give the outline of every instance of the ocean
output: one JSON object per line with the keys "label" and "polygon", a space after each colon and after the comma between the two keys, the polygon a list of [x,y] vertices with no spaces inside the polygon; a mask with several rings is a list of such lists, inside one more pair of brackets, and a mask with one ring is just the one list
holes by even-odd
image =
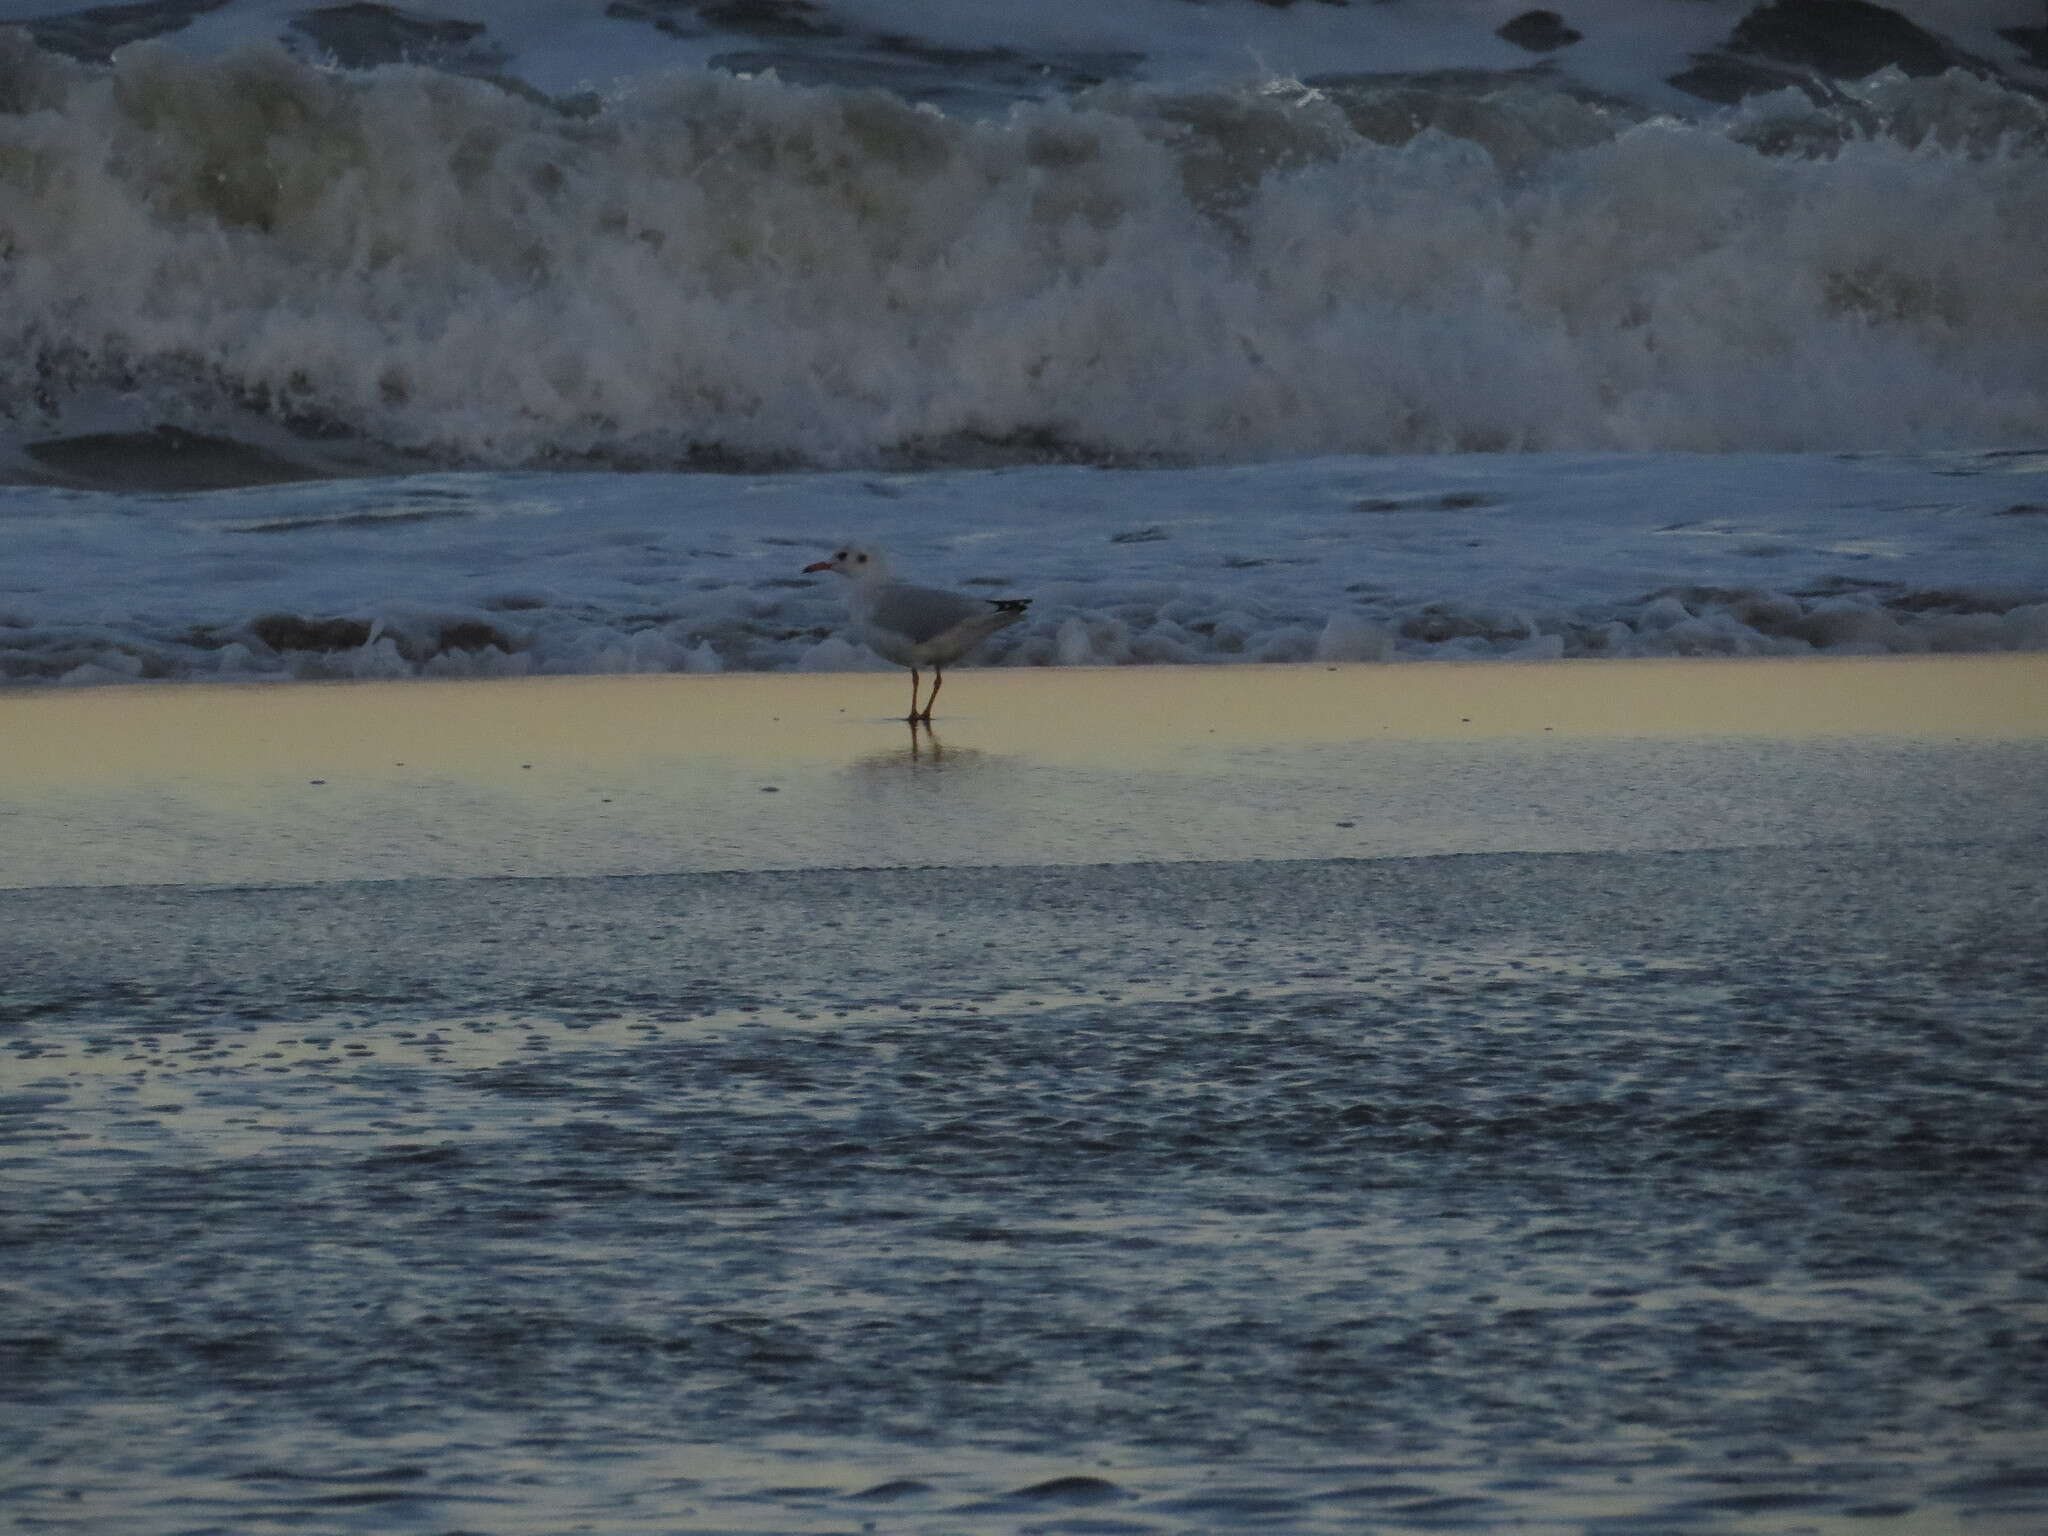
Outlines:
{"label": "ocean", "polygon": [[[2048,1528],[2048,1155],[2039,1115],[2048,801],[2038,718],[1985,742],[1886,708],[1874,659],[1851,727],[1779,716],[1651,740],[1662,661],[2048,650],[2048,19],[2037,0],[1582,0],[1557,13],[1494,0],[520,0],[319,6],[298,0],[0,1],[0,1523],[84,1534],[1166,1536],[1197,1531],[2026,1536]],[[977,661],[1097,671],[952,678],[933,733],[862,713],[889,679],[708,676],[879,670],[816,561],[849,537],[880,543],[907,577],[1032,605]],[[1224,680],[1219,663],[1399,702],[1290,744],[1169,714],[1150,678]],[[1572,733],[1543,715],[1563,674],[1649,690]],[[1033,679],[1092,695],[1031,742],[991,721]],[[1130,721],[1185,735],[1136,767],[1115,749]]]}
{"label": "ocean", "polygon": [[[0,53],[0,680],[30,682],[847,666],[835,592],[794,579],[823,544],[878,538],[912,576],[1045,598],[987,659],[1012,662],[1703,653],[2040,646],[2048,432],[2048,97],[2033,6],[1923,5],[1912,20],[1772,31],[1738,4],[1585,5],[1545,52],[1500,36],[1514,8],[1491,4],[1042,6],[1031,13],[894,3],[383,8],[176,0],[52,20],[33,0]],[[1642,538],[1625,559],[1606,538],[1624,497]]]}
{"label": "ocean", "polygon": [[[1849,841],[1728,848],[1708,815],[1693,847],[1663,851],[890,869],[1,891],[0,1177],[7,1253],[0,1303],[0,1518],[21,1531],[211,1533],[899,1533],[903,1536],[1166,1536],[1227,1531],[2029,1535],[2048,1517],[2041,1019],[2044,814],[2038,741],[1981,814],[1937,809],[1984,765],[1929,752],[1912,801],[1950,840],[1909,842],[1874,814]],[[1791,811],[1826,797],[1793,753],[1729,744]],[[942,801],[948,782],[867,765],[846,789]]]}

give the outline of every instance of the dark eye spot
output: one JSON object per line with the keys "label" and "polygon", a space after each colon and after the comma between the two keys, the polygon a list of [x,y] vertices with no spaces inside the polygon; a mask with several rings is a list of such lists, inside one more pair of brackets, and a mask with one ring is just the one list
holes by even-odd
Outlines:
{"label": "dark eye spot", "polygon": [[835,553],[834,560],[843,560],[848,559],[848,551],[842,550]]}
{"label": "dark eye spot", "polygon": [[869,557],[865,553],[855,556],[856,563],[865,563]]}

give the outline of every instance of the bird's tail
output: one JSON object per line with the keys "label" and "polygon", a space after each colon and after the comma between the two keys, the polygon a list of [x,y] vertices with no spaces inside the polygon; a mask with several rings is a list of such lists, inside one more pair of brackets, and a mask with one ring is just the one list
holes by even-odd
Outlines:
{"label": "bird's tail", "polygon": [[1026,599],[989,600],[998,611],[1004,613],[1021,615],[1030,605],[1033,599]]}

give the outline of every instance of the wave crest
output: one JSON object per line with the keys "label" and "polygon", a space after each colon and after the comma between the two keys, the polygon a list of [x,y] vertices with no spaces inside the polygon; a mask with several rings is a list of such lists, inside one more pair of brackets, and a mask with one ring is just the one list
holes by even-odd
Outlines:
{"label": "wave crest", "polygon": [[984,121],[950,118],[879,93],[699,73],[653,81],[602,105],[553,103],[528,89],[408,67],[344,76],[263,46],[212,61],[141,43],[99,69],[37,52],[19,33],[0,35],[0,400],[20,435],[163,423],[291,445],[354,443],[450,465],[852,465],[1005,461],[1210,462],[1336,452],[1906,448],[2028,440],[2048,424],[2048,275],[2038,257],[2048,213],[2042,104],[1969,76],[1873,78],[1824,108],[1788,91],[1709,124],[1659,119],[1536,81],[1264,82],[1204,91],[1116,85]]}

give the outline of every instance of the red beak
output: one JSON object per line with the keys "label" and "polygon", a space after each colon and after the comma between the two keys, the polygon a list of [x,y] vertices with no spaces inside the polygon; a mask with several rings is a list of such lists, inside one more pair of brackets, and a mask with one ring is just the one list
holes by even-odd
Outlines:
{"label": "red beak", "polygon": [[832,570],[834,568],[830,561],[818,561],[803,568],[803,574]]}

